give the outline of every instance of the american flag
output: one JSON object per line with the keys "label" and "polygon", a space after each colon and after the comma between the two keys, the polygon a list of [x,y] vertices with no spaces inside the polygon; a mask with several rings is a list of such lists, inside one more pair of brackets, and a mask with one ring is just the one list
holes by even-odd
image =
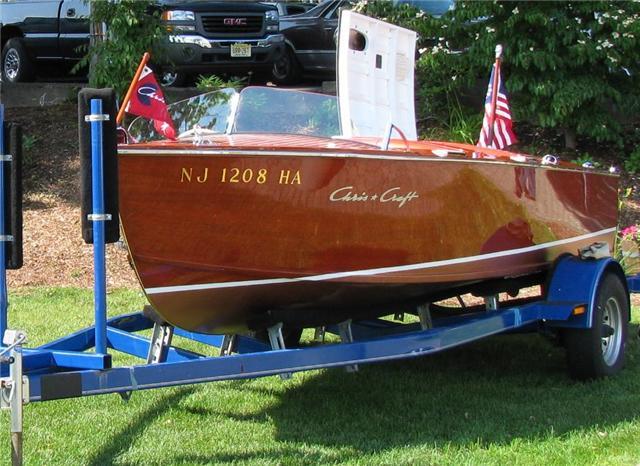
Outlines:
{"label": "american flag", "polygon": [[[485,102],[485,111],[482,128],[477,146],[484,147],[501,149],[517,142],[517,138],[512,128],[512,119],[505,88],[501,76],[499,67],[496,62],[493,66]],[[496,66],[498,69],[497,75],[498,83],[498,91],[492,137],[489,133],[492,110],[492,99],[493,85],[496,73]]]}

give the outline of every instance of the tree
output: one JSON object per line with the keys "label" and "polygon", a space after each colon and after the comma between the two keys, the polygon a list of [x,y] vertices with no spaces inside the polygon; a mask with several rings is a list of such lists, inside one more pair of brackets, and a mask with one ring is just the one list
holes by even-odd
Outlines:
{"label": "tree", "polygon": [[[599,141],[622,142],[623,121],[637,119],[640,106],[640,3],[631,1],[615,2],[548,1],[544,2],[497,1],[456,1],[455,8],[441,18],[417,17],[422,14],[413,9],[413,18],[408,18],[406,5],[400,23],[417,31],[421,37],[420,56],[417,66],[422,95],[429,103],[428,112],[443,112],[447,94],[458,93],[480,77],[488,78],[496,44],[504,45],[503,70],[515,120],[527,120],[543,127],[563,128],[567,146],[575,145],[575,134],[589,136]],[[381,16],[376,12],[390,7],[387,2],[368,2],[365,11]],[[387,11],[382,15],[394,16]]]}
{"label": "tree", "polygon": [[146,0],[120,0],[116,1],[91,1],[91,21],[97,23],[107,23],[106,40],[94,42],[88,49],[87,54],[80,62],[79,66],[91,65],[91,72],[89,78],[89,85],[96,87],[114,87],[119,95],[123,95],[130,82],[144,52],[150,51],[157,62],[164,56],[162,39],[166,37],[167,33],[166,29],[162,24],[159,10],[154,7],[154,2]]}

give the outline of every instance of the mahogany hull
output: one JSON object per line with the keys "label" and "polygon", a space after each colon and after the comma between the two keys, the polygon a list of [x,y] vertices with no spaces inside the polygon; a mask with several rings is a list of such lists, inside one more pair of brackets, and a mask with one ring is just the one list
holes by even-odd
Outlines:
{"label": "mahogany hull", "polygon": [[323,148],[204,147],[164,145],[139,148],[122,146],[119,155],[120,212],[124,233],[137,274],[151,304],[170,323],[190,330],[207,332],[268,325],[272,313],[302,324],[316,325],[313,314],[319,309],[329,310],[337,319],[377,312],[382,305],[427,298],[448,288],[489,279],[527,275],[543,271],[559,256],[601,240],[613,244],[617,219],[617,178],[606,174],[494,160],[441,158],[414,153],[358,148],[351,150]]}

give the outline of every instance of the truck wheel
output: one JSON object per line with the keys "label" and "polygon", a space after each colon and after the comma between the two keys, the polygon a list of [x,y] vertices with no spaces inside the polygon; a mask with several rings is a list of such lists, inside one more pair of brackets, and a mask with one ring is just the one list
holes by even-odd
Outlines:
{"label": "truck wheel", "polygon": [[7,41],[2,51],[2,75],[3,81],[12,83],[28,81],[32,79],[33,75],[33,66],[22,41],[20,38],[12,38]]}
{"label": "truck wheel", "polygon": [[186,76],[182,73],[177,72],[173,71],[164,71],[160,76],[160,84],[165,87],[179,87],[183,85],[186,81]]}
{"label": "truck wheel", "polygon": [[291,47],[287,47],[281,55],[274,63],[272,70],[272,76],[275,81],[280,84],[294,84],[298,82],[300,78],[300,66]]}
{"label": "truck wheel", "polygon": [[571,377],[580,380],[595,379],[613,375],[619,372],[623,366],[625,345],[629,315],[629,301],[623,284],[616,274],[609,272],[602,280],[597,291],[592,326],[588,329],[565,329],[564,342],[566,347],[568,367]]}

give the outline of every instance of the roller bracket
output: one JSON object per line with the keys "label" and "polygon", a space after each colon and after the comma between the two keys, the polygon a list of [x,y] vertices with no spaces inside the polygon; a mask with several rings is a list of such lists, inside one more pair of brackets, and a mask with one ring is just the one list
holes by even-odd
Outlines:
{"label": "roller bracket", "polygon": [[107,221],[112,220],[112,215],[110,214],[88,214],[87,217],[89,221]]}
{"label": "roller bracket", "polygon": [[220,348],[220,356],[227,356],[232,354],[235,349],[236,345],[236,341],[237,339],[235,334],[225,334],[222,341]]}
{"label": "roller bracket", "polygon": [[[349,319],[345,321],[338,324],[340,338],[343,343],[353,343],[354,341],[351,325],[352,321],[353,320]],[[345,366],[346,372],[358,372],[358,364],[353,365],[349,365]]]}
{"label": "roller bracket", "polygon": [[421,329],[426,330],[433,328],[433,323],[432,316],[430,310],[430,303],[425,303],[427,304],[422,304],[417,307],[417,310],[420,321]]}
{"label": "roller bracket", "polygon": [[[272,350],[282,350],[286,349],[283,336],[282,331],[283,324],[280,322],[268,328],[267,330]],[[280,379],[285,380],[292,378],[292,373],[280,373]]]}
{"label": "roller bracket", "polygon": [[155,364],[165,362],[167,357],[168,351],[171,346],[171,342],[174,331],[174,327],[167,323],[161,324],[156,322],[154,325],[147,358],[147,364]]}
{"label": "roller bracket", "polygon": [[85,122],[110,121],[110,116],[107,114],[91,114],[85,116]]}

